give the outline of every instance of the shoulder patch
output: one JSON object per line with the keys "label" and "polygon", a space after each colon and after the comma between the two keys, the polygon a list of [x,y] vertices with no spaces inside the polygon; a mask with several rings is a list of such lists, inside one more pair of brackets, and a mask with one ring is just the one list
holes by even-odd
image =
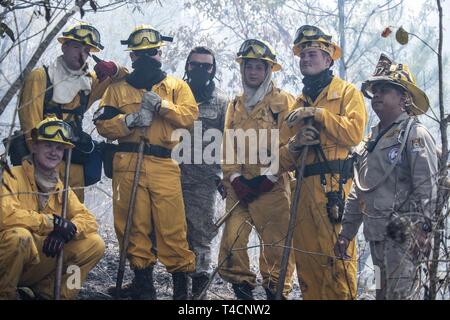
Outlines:
{"label": "shoulder patch", "polygon": [[424,142],[423,138],[415,138],[417,139],[412,139],[411,142],[412,147],[411,152],[418,152],[424,149],[425,147],[425,140]]}
{"label": "shoulder patch", "polygon": [[[400,149],[398,146],[395,146],[388,151],[387,155],[387,159],[390,164],[394,163]],[[400,158],[398,163],[402,163],[404,160],[404,154],[402,154]]]}

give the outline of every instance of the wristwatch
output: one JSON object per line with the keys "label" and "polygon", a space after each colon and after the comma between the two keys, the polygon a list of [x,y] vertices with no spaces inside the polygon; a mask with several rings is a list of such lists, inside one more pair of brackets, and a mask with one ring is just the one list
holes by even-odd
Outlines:
{"label": "wristwatch", "polygon": [[432,231],[432,227],[430,223],[428,222],[423,222],[422,225],[422,230],[427,233],[430,233]]}

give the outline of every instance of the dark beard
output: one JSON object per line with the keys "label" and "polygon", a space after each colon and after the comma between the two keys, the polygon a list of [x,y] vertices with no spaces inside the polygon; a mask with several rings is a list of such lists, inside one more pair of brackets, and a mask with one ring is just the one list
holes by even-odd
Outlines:
{"label": "dark beard", "polygon": [[153,86],[166,78],[167,74],[161,70],[161,63],[154,59],[147,56],[141,56],[133,62],[132,66],[134,70],[126,77],[126,81],[132,86],[138,89],[146,89],[150,91]]}

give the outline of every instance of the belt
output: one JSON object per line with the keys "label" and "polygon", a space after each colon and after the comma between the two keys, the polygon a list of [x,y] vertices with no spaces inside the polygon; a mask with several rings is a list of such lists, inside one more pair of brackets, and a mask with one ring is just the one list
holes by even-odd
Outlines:
{"label": "belt", "polygon": [[326,162],[315,163],[310,165],[305,166],[304,177],[314,176],[322,174],[341,174],[347,175],[347,178],[353,178],[353,162],[351,158],[346,160],[334,160]]}
{"label": "belt", "polygon": [[[162,147],[157,145],[146,144],[144,147],[144,154],[161,158],[171,158],[171,154],[172,150],[167,148]],[[139,144],[135,143],[122,143],[118,144],[116,152],[124,152],[137,153],[139,148]]]}

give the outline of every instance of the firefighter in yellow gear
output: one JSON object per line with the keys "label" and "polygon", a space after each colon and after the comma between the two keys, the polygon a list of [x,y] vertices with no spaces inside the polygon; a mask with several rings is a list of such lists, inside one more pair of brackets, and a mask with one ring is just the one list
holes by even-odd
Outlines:
{"label": "firefighter in yellow gear", "polygon": [[[113,159],[113,205],[115,229],[120,244],[122,244],[137,157],[137,151],[140,139],[144,138],[146,142],[140,176],[127,256],[135,276],[130,286],[123,290],[124,295],[130,294],[134,299],[155,299],[156,295],[153,283],[153,267],[158,258],[166,267],[168,272],[172,274],[174,286],[174,299],[187,299],[187,273],[195,271],[195,255],[189,248],[186,236],[187,228],[181,186],[179,165],[171,158],[171,150],[179,141],[172,140],[172,133],[179,128],[191,128],[198,115],[198,108],[190,88],[183,80],[167,75],[161,69],[161,47],[165,41],[173,41],[170,37],[163,36],[149,24],[137,27],[122,44],[127,44],[132,62],[133,72],[110,86],[104,94],[94,118],[99,134],[111,140],[118,140],[118,146]],[[157,243],[152,242],[152,233]],[[153,249],[157,246],[157,254]]]}
{"label": "firefighter in yellow gear", "polygon": [[[36,68],[26,77],[20,94],[19,113],[20,124],[27,142],[28,149],[31,150],[31,130],[47,116],[56,116],[71,124],[74,128],[75,137],[72,163],[70,169],[70,179],[69,183],[80,200],[84,202],[84,192],[85,180],[83,164],[86,161],[83,156],[93,150],[93,141],[87,133],[82,132],[82,121],[84,113],[94,102],[101,98],[106,89],[111,82],[111,78],[125,74],[124,70],[119,70],[115,63],[110,61],[101,61],[96,64],[93,72],[89,72],[86,61],[88,56],[103,49],[98,30],[90,24],[82,23],[77,23],[62,33],[58,40],[62,45],[62,54],[47,66]],[[64,172],[64,161],[60,167],[61,177]]]}
{"label": "firefighter in yellow gear", "polygon": [[348,261],[337,260],[333,252],[334,244],[341,229],[341,223],[344,201],[349,192],[351,184],[351,162],[347,159],[350,149],[362,140],[367,120],[367,115],[362,94],[353,84],[347,82],[332,74],[330,68],[341,55],[340,48],[333,42],[331,37],[315,26],[301,26],[297,32],[293,48],[294,54],[300,57],[300,68],[303,75],[303,92],[297,99],[293,109],[286,120],[292,136],[288,145],[280,149],[280,162],[283,170],[291,170],[295,168],[302,149],[306,145],[310,146],[307,153],[301,188],[294,238],[295,257],[299,282],[304,299],[356,299],[356,275],[357,271],[356,246],[353,240],[349,245],[349,254],[354,258]]}
{"label": "firefighter in yellow gear", "polygon": [[[67,218],[61,218],[64,187],[59,177],[57,169],[62,159],[65,148],[72,148],[71,137],[71,127],[66,123],[56,118],[47,118],[38,124],[33,133],[32,155],[23,159],[22,165],[4,171],[0,192],[0,299],[14,299],[18,298],[17,287],[30,287],[39,298],[52,299],[53,295],[56,264],[55,256],[64,248],[64,261],[61,291],[61,299],[74,299],[88,273],[102,257],[104,252],[104,242],[97,233],[97,224],[94,216],[78,199],[72,190],[68,189]],[[70,285],[77,283],[69,279],[79,267],[80,287]]]}
{"label": "firefighter in yellow gear", "polygon": [[[289,138],[288,134],[279,136],[279,131],[289,110],[289,106],[295,101],[292,95],[276,87],[272,80],[272,72],[280,70],[282,66],[277,62],[275,53],[268,43],[254,39],[248,39],[241,46],[236,60],[240,64],[244,93],[236,98],[229,104],[225,119],[222,166],[225,186],[228,191],[226,206],[228,212],[238,201],[239,203],[226,222],[222,236],[219,257],[220,268],[219,273],[222,278],[231,283],[237,299],[253,299],[253,290],[256,286],[256,275],[251,269],[247,249],[250,233],[254,227],[260,239],[260,250],[259,267],[268,300],[273,300],[275,296],[284,244],[289,219],[290,205],[290,186],[287,174],[278,174],[276,165],[270,164],[258,155],[265,154],[269,158],[278,154],[279,146],[286,144]],[[292,288],[292,274],[295,268],[292,255],[283,292],[286,299]],[[245,145],[237,144],[236,141],[245,141]],[[246,140],[254,134],[255,140]],[[245,160],[240,163],[238,159]]]}

